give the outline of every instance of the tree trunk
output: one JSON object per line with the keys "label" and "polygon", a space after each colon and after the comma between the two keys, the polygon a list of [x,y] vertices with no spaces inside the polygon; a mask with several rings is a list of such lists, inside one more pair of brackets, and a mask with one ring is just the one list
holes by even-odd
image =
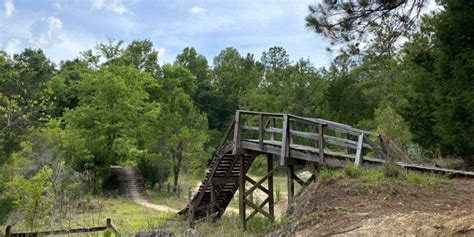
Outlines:
{"label": "tree trunk", "polygon": [[177,189],[178,183],[179,175],[181,168],[183,156],[182,158],[182,152],[180,146],[178,146],[178,152],[174,154],[175,156],[176,162],[174,168],[174,173],[173,188],[173,192],[177,193]]}

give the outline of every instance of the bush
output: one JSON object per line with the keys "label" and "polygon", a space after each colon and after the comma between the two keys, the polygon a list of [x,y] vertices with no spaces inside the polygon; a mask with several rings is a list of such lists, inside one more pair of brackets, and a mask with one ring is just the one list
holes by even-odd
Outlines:
{"label": "bush", "polygon": [[375,110],[375,121],[377,125],[377,132],[385,135],[390,138],[394,141],[405,150],[406,150],[411,142],[412,134],[410,133],[408,124],[405,121],[389,104],[386,108],[379,108]]}
{"label": "bush", "polygon": [[362,176],[364,171],[363,169],[359,168],[354,165],[348,165],[344,170],[345,175],[350,178],[358,178]]}
{"label": "bush", "polygon": [[387,163],[385,163],[382,168],[383,175],[387,178],[398,178],[402,176],[402,172],[403,172],[402,168],[396,164],[391,162]]}

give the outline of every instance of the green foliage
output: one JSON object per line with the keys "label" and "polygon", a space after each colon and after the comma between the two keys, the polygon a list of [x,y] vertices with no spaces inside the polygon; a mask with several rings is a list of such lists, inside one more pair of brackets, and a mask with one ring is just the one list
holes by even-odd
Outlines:
{"label": "green foliage", "polygon": [[357,167],[354,165],[350,165],[344,168],[344,173],[347,177],[352,178],[358,178],[362,176],[363,172],[363,170],[362,169]]}
{"label": "green foliage", "polygon": [[407,96],[408,103],[404,104],[402,114],[410,124],[413,135],[414,141],[418,142],[426,148],[434,149],[439,148],[443,154],[462,156],[468,164],[473,162],[474,144],[471,138],[473,133],[474,109],[472,102],[474,98],[474,93],[472,86],[474,68],[472,61],[474,57],[473,41],[469,39],[474,37],[474,31],[468,26],[473,20],[471,13],[474,7],[470,1],[447,0],[442,2],[446,9],[433,16],[425,18],[420,30],[412,34],[412,40],[405,48],[407,70],[415,72],[412,76],[408,75],[406,80],[409,85]]}
{"label": "green foliage", "polygon": [[409,130],[409,126],[399,114],[389,105],[384,108],[380,108],[375,110],[375,121],[377,125],[377,129],[376,130],[379,134],[383,134],[391,138],[402,148],[407,149],[411,141],[412,136]]}
{"label": "green foliage", "polygon": [[155,103],[147,103],[148,95],[145,90],[145,85],[151,82],[151,77],[131,67],[111,66],[87,75],[77,85],[79,104],[76,108],[66,111],[64,115],[66,126],[66,135],[69,139],[68,146],[71,151],[71,158],[77,169],[81,171],[91,171],[94,177],[100,179],[103,173],[103,169],[107,169],[111,165],[117,164],[130,158],[130,152],[138,148],[136,141],[140,134],[138,128],[143,128],[143,124],[155,118],[159,112],[159,105]]}
{"label": "green foliage", "polygon": [[391,163],[385,163],[382,168],[383,175],[388,178],[396,178],[400,177],[403,171],[401,167],[395,164],[390,162]]}

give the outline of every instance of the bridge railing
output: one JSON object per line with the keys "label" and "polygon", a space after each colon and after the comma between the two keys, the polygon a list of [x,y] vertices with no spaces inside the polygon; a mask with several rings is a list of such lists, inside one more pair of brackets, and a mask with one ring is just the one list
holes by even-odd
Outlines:
{"label": "bridge railing", "polygon": [[383,152],[377,144],[378,134],[368,131],[351,127],[351,126],[335,122],[317,118],[309,118],[289,114],[260,112],[239,110],[235,114],[234,133],[235,152],[239,151],[241,141],[245,139],[257,142],[262,151],[265,143],[279,144],[281,146],[280,163],[284,164],[285,158],[289,156],[290,146],[304,146],[314,148],[319,154],[319,160],[324,163],[324,151],[337,150],[354,157],[356,167],[362,163],[363,150],[373,151],[381,158],[386,159]]}

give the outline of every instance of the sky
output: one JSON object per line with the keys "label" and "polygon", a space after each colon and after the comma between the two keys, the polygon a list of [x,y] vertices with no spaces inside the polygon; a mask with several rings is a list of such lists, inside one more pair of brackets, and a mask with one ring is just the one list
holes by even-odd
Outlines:
{"label": "sky", "polygon": [[307,14],[308,4],[314,4],[316,0],[203,0],[85,0],[0,0],[4,1],[0,8],[0,48],[11,54],[19,52],[27,47],[42,48],[48,57],[58,64],[61,60],[77,58],[80,52],[94,47],[97,43],[106,42],[107,38],[120,39],[128,43],[136,39],[148,39],[152,41],[160,56],[160,63],[172,63],[177,55],[186,47],[192,46],[212,63],[213,58],[225,47],[236,47],[242,55],[252,53],[259,59],[262,52],[273,46],[282,46],[287,50],[293,62],[301,58],[310,59],[315,66],[327,66],[335,55],[326,51],[328,42],[307,28],[304,19]]}

